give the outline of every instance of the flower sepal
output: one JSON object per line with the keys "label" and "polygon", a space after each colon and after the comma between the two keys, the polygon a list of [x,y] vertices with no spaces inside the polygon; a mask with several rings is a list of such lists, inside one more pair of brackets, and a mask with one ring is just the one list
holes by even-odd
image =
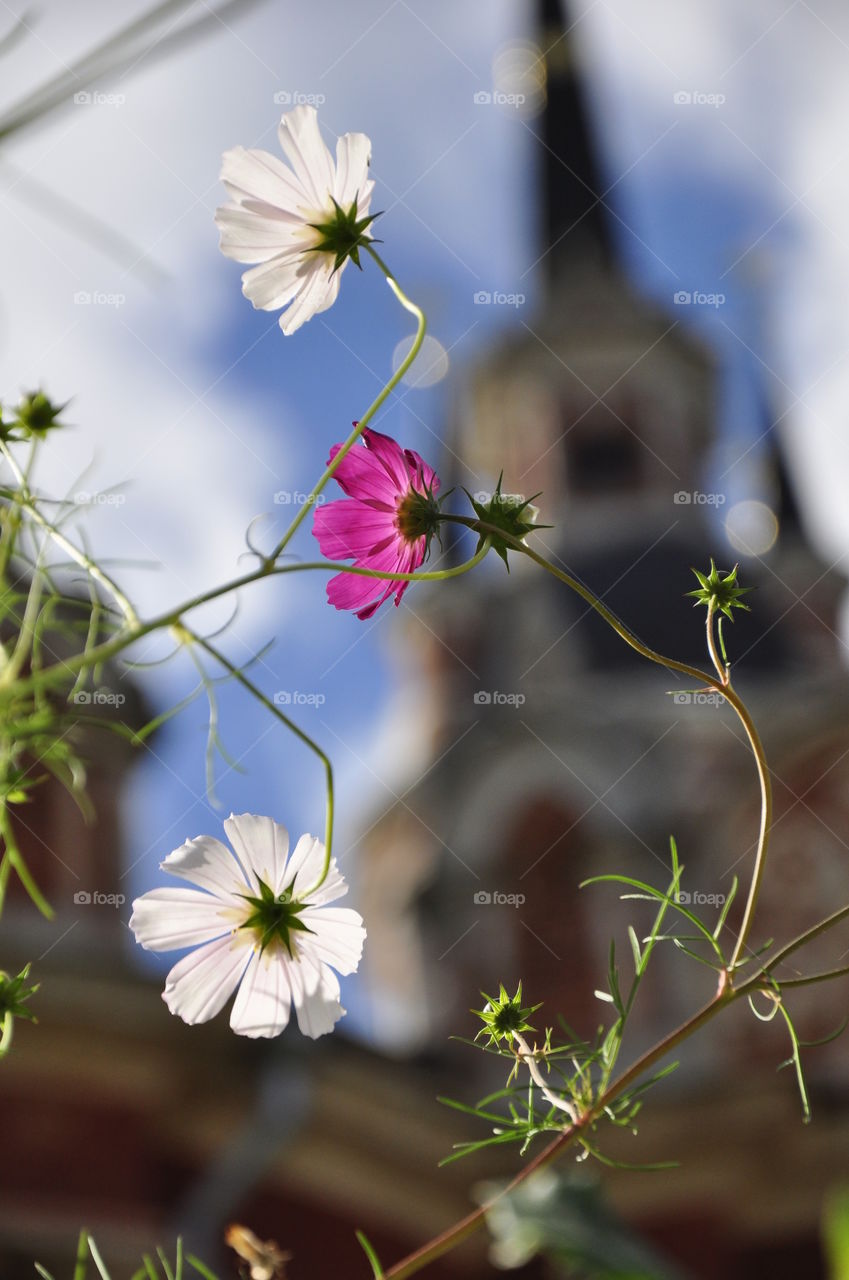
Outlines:
{"label": "flower sepal", "polygon": [[42,390],[25,393],[10,419],[4,419],[0,411],[0,439],[6,442],[22,441],[33,438],[44,439],[49,430],[65,426],[58,418],[70,402],[55,405]]}
{"label": "flower sepal", "polygon": [[685,594],[696,599],[696,606],[702,604],[725,615],[729,620],[733,621],[732,609],[737,608],[749,611],[749,606],[739,598],[752,589],[737,586],[737,564],[730,573],[723,577],[711,558],[710,572],[706,575],[693,568],[692,571],[700,584],[698,588]]}
{"label": "flower sepal", "polygon": [[[512,538],[522,541],[533,531],[551,527],[537,524],[538,508],[532,505],[539,492],[526,500],[519,495],[502,493],[503,471],[495,489],[486,502],[480,502],[464,489],[480,522],[500,530]],[[502,558],[509,572],[508,552],[516,547],[489,529],[479,531],[478,552],[488,537],[494,551]]]}
{"label": "flower sepal", "polygon": [[514,997],[509,997],[503,984],[499,984],[499,994],[497,998],[481,993],[487,1002],[482,1010],[471,1011],[485,1023],[475,1036],[476,1040],[484,1037],[488,1046],[497,1048],[501,1041],[512,1044],[514,1033],[522,1034],[535,1030],[527,1020],[540,1008],[541,1004],[522,1008],[522,984],[520,980]]}
{"label": "flower sepal", "polygon": [[38,984],[27,985],[31,967],[28,963],[21,972],[14,978],[0,970],[0,1025],[9,1017],[24,1018],[34,1022],[38,1020],[29,1008],[27,1002],[39,989]]}
{"label": "flower sepal", "polygon": [[331,199],[335,212],[335,216],[321,223],[313,223],[307,224],[322,237],[320,242],[311,248],[313,252],[329,253],[334,255],[333,273],[339,270],[349,258],[362,270],[359,258],[359,249],[375,241],[370,235],[365,234],[367,229],[380,213],[358,217],[359,194],[357,192],[347,211],[331,195]]}

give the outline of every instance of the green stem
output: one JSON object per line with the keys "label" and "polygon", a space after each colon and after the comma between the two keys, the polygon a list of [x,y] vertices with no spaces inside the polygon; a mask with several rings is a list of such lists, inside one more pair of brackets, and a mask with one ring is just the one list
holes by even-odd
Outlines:
{"label": "green stem", "polygon": [[[375,570],[343,562],[313,561],[279,565],[266,561],[258,568],[226,584],[201,593],[174,609],[161,614],[131,630],[125,631],[79,655],[65,659],[16,684],[13,691],[15,696],[62,683],[80,671],[101,664],[118,655],[131,645],[156,631],[182,625],[183,615],[197,608],[266,578],[307,571],[343,572],[376,579],[410,583],[441,581],[460,576],[480,563],[489,548],[488,541],[466,562],[446,569],[406,573]],[[5,691],[0,686],[0,702]]]}
{"label": "green stem", "polygon": [[[716,678],[695,667],[665,657],[641,642],[589,589],[520,540],[481,520],[455,516],[447,518],[481,533],[496,535],[573,590],[593,608],[631,648],[649,660],[668,669],[678,671],[714,689],[722,695],[734,709],[746,732],[756,764],[761,798],[760,822],[753,873],[743,919],[729,968],[733,969],[738,964],[751,930],[765,867],[769,834],[772,821],[772,789],[763,745],[747,708],[730,684],[727,671],[719,662],[713,642],[712,626],[708,626],[709,648],[718,673]],[[708,609],[709,624],[713,617]]]}
{"label": "green stem", "polygon": [[0,1059],[4,1058],[11,1049],[13,1037],[14,1022],[14,1018],[11,1012],[7,1011],[3,1017],[0,1026],[2,1026],[2,1032],[0,1035]]}
{"label": "green stem", "polygon": [[258,688],[245,674],[243,670],[234,664],[219,650],[208,641],[182,626],[180,631],[193,643],[199,646],[215,660],[262,705],[284,725],[319,758],[325,770],[326,796],[325,858],[321,875],[317,882],[304,897],[310,896],[325,880],[330,866],[334,817],[334,786],[332,765],[328,757],[318,744]]}
{"label": "green stem", "polygon": [[721,662],[717,649],[714,631],[715,603],[713,598],[708,605],[706,623],[706,635],[708,652],[722,684],[725,685],[729,683],[729,672],[727,666]]}
{"label": "green stem", "polygon": [[484,1225],[487,1212],[498,1201],[518,1188],[538,1171],[558,1158],[562,1152],[579,1138],[583,1130],[602,1115],[605,1109],[642,1076],[681,1043],[707,1023],[722,1007],[742,994],[729,989],[716,996],[705,1006],[640,1058],[611,1085],[581,1117],[579,1123],[571,1124],[537,1156],[495,1197],[386,1271],[384,1280],[406,1280],[461,1243]]}
{"label": "green stem", "polygon": [[333,476],[346,455],[360,437],[365,428],[403,378],[415,360],[421,348],[426,329],[426,318],[423,311],[407,297],[388,267],[370,244],[364,247],[384,274],[391,289],[402,306],[416,318],[417,330],[410,350],[405,358],[357,423],[351,433],[330,462],[269,558],[269,562],[275,562],[289,543],[317,498]]}

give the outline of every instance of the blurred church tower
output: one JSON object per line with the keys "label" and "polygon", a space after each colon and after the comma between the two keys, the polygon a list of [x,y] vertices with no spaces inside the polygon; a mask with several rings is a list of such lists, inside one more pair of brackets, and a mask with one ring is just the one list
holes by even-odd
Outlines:
{"label": "blurred church tower", "polygon": [[[732,712],[693,695],[675,676],[640,659],[564,586],[514,555],[509,577],[498,559],[465,578],[417,596],[415,610],[426,626],[399,610],[399,665],[418,690],[419,708],[411,720],[408,775],[396,778],[399,801],[372,826],[359,844],[378,1037],[404,1051],[442,1051],[449,1033],[473,1033],[468,1011],[480,992],[523,979],[528,1002],[545,1001],[545,1022],[562,1013],[582,1034],[592,1035],[604,1012],[591,993],[604,982],[608,941],[635,913],[608,888],[577,889],[586,877],[615,870],[667,885],[669,834],[675,833],[692,893],[726,894],[735,871],[746,882],[757,823],[755,775]],[[641,639],[672,657],[705,666],[704,613],[684,597],[694,584],[690,568],[735,563],[716,505],[699,501],[714,428],[712,358],[668,313],[639,297],[618,264],[612,214],[600,170],[575,41],[558,0],[538,0],[538,40],[545,67],[545,107],[536,123],[541,218],[536,269],[543,287],[541,308],[526,315],[466,374],[455,402],[451,460],[440,468],[446,488],[491,489],[503,467],[505,491],[529,496],[541,491],[537,548],[595,590]],[[812,759],[829,760],[849,748],[846,681],[838,657],[836,610],[843,582],[811,552],[793,512],[785,477],[782,503],[775,504],[782,535],[768,555],[743,559],[740,575],[753,591],[751,611],[726,630],[731,660],[747,658],[734,677],[760,723],[773,762],[786,782],[778,803],[792,806],[793,778],[809,778]],[[659,979],[644,1010],[644,1033],[651,1038],[691,1006],[700,979],[680,990],[680,956],[657,959]],[[797,884],[782,912],[781,931],[805,927],[814,902],[799,909]],[[832,908],[834,872],[822,872],[808,881],[808,896]],[[798,805],[794,822],[810,844],[828,834]],[[784,859],[793,883],[798,829]],[[793,698],[781,694],[786,680],[795,681]]]}

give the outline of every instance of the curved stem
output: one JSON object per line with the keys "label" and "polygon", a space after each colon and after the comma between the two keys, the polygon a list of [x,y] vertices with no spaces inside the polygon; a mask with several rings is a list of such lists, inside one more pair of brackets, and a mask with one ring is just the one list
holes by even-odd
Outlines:
{"label": "curved stem", "polygon": [[531,1078],[547,1101],[554,1107],[567,1113],[573,1125],[578,1123],[578,1114],[574,1105],[550,1089],[539,1068],[536,1058],[536,1054],[529,1046],[524,1038],[518,1031],[513,1031],[513,1037],[519,1048],[517,1056],[527,1067]]}
{"label": "curved stem", "polygon": [[765,868],[773,805],[771,781],[763,747],[758,732],[746,707],[729,683],[720,690],[737,713],[747,735],[756,764],[760,789],[761,805],[760,821],[754,869],[739,934],[729,964],[729,970],[733,970],[738,963],[747,941],[753,921]]}
{"label": "curved stem", "polygon": [[729,671],[727,665],[721,662],[716,645],[716,640],[714,632],[715,608],[714,602],[712,599],[707,610],[706,631],[707,648],[715,669],[723,685],[729,684]]}
{"label": "curved stem", "polygon": [[731,686],[727,670],[720,662],[713,643],[712,610],[708,609],[708,633],[711,656],[718,673],[716,678],[690,666],[665,657],[641,642],[589,589],[520,540],[480,520],[457,516],[448,518],[480,533],[496,535],[575,591],[614,629],[627,644],[647,659],[668,669],[679,671],[711,687],[724,696],[734,709],[746,732],[756,764],[761,798],[760,822],[753,873],[743,919],[729,967],[733,969],[738,964],[750,933],[765,868],[769,833],[772,821],[772,789],[763,746],[748,709]]}
{"label": "curved stem", "polygon": [[275,562],[289,543],[317,498],[330,480],[346,455],[359,438],[365,428],[410,368],[420,351],[426,331],[426,318],[424,312],[407,297],[388,267],[369,243],[365,248],[384,274],[392,291],[402,306],[416,318],[417,328],[410,350],[395,372],[355,425],[354,429],[330,462],[269,558],[269,562]]}
{"label": "curved stem", "polygon": [[231,676],[280,721],[313,752],[317,755],[325,770],[326,795],[325,859],[321,877],[305,896],[311,895],[323,882],[330,867],[334,816],[334,787],[332,766],[329,758],[316,742],[259,689],[245,674],[243,670],[230,661],[223,653],[209,642],[187,628],[181,626],[180,630],[186,638],[200,647],[229,672]]}
{"label": "curved stem", "polygon": [[[16,684],[15,695],[28,693],[34,688],[43,688],[62,683],[86,668],[101,664],[118,655],[133,644],[156,631],[182,625],[183,615],[262,579],[307,571],[343,572],[376,579],[411,583],[442,581],[460,576],[478,565],[484,558],[490,546],[489,540],[466,562],[446,569],[412,572],[379,571],[343,562],[325,561],[298,562],[282,565],[265,562],[258,568],[226,584],[201,593],[174,609],[167,611],[80,654],[63,660]],[[0,687],[0,701],[4,692]]]}
{"label": "curved stem", "polygon": [[647,1071],[717,1014],[720,1008],[737,998],[740,993],[729,989],[719,994],[689,1019],[643,1055],[609,1087],[584,1114],[578,1122],[571,1125],[521,1170],[519,1174],[495,1197],[386,1271],[384,1280],[405,1280],[454,1248],[484,1225],[487,1213],[494,1203],[515,1190],[540,1169],[558,1158],[603,1111],[608,1106],[626,1091]]}

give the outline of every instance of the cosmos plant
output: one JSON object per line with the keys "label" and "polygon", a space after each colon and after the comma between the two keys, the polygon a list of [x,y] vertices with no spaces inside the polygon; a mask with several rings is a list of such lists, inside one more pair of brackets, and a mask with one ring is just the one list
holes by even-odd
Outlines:
{"label": "cosmos plant", "polygon": [[[849,969],[788,974],[787,961],[804,963],[805,947],[849,916],[844,905],[796,938],[779,940],[754,953],[749,944],[768,861],[772,811],[770,773],[758,731],[733,682],[723,629],[741,608],[756,608],[735,568],[696,570],[695,608],[704,608],[706,663],[698,667],[648,648],[581,582],[537,551],[537,509],[497,487],[487,499],[443,495],[433,462],[392,436],[389,397],[420,354],[426,320],[375,249],[370,139],[354,131],[327,149],[315,110],[304,105],[282,117],[278,133],[281,155],[238,147],[225,152],[221,174],[228,198],[215,215],[224,256],[246,266],[241,289],[253,306],[278,313],[288,356],[295,331],[331,306],[358,274],[347,267],[378,269],[415,330],[407,356],[328,459],[290,525],[267,553],[248,543],[255,563],[238,577],[152,617],[142,617],[111,572],[64,530],[69,506],[41,494],[32,479],[37,455],[63,427],[63,408],[38,389],[0,411],[2,620],[0,635],[0,909],[11,876],[17,876],[45,917],[53,913],[17,845],[14,811],[36,796],[43,777],[51,774],[87,806],[78,703],[109,664],[138,655],[140,641],[165,632],[196,661],[211,703],[219,677],[236,683],[319,762],[327,788],[324,816],[291,846],[282,815],[234,814],[223,823],[227,844],[210,834],[191,835],[177,850],[161,849],[167,884],[153,885],[134,902],[130,924],[138,943],[152,951],[179,952],[162,994],[167,1010],[192,1025],[220,1015],[230,1000],[229,1024],[239,1036],[274,1038],[290,1024],[311,1039],[329,1034],[343,1014],[339,977],[356,974],[368,925],[353,906],[337,905],[348,890],[334,853],[334,768],[324,748],[227,653],[227,643],[192,624],[198,606],[292,573],[312,572],[324,581],[329,606],[365,620],[424,581],[446,591],[493,553],[508,565],[520,557],[578,596],[640,657],[718,696],[738,719],[750,747],[761,812],[737,925],[730,922],[736,886],[714,919],[687,906],[683,865],[672,840],[667,881],[657,886],[622,874],[595,877],[635,904],[626,966],[611,948],[606,987],[597,993],[608,1016],[594,1041],[582,1041],[520,985],[511,995],[496,972],[480,1001],[469,1047],[503,1059],[505,1085],[481,1104],[454,1102],[478,1128],[450,1158],[513,1142],[527,1158],[500,1199],[568,1151],[602,1159],[606,1127],[633,1127],[647,1090],[668,1075],[672,1051],[735,1004],[747,1001],[756,1017],[784,1022],[805,1119],[809,1113],[801,1045],[787,1001],[795,989],[833,980]],[[714,994],[658,1043],[621,1064],[644,976],[657,949],[673,944],[682,963],[698,962],[714,972]],[[492,1199],[407,1257],[386,1267],[363,1234],[363,1267],[386,1280],[412,1276],[465,1239],[495,1212]],[[29,965],[16,974],[0,972],[0,1057],[12,1051],[15,1024],[31,1017],[39,985]],[[256,1280],[283,1275],[287,1253],[234,1224],[227,1237]],[[446,523],[460,541],[471,539],[467,560],[441,569],[440,530]],[[321,559],[293,558],[289,548],[310,512]],[[132,731],[116,719],[101,726],[142,744],[164,717]],[[69,566],[88,583],[83,600],[62,586]],[[177,1270],[211,1275],[202,1263],[179,1252]],[[84,1233],[79,1250],[107,1274],[94,1244]],[[60,657],[50,640],[59,630],[64,638]],[[327,626],[342,624],[330,611]]]}

